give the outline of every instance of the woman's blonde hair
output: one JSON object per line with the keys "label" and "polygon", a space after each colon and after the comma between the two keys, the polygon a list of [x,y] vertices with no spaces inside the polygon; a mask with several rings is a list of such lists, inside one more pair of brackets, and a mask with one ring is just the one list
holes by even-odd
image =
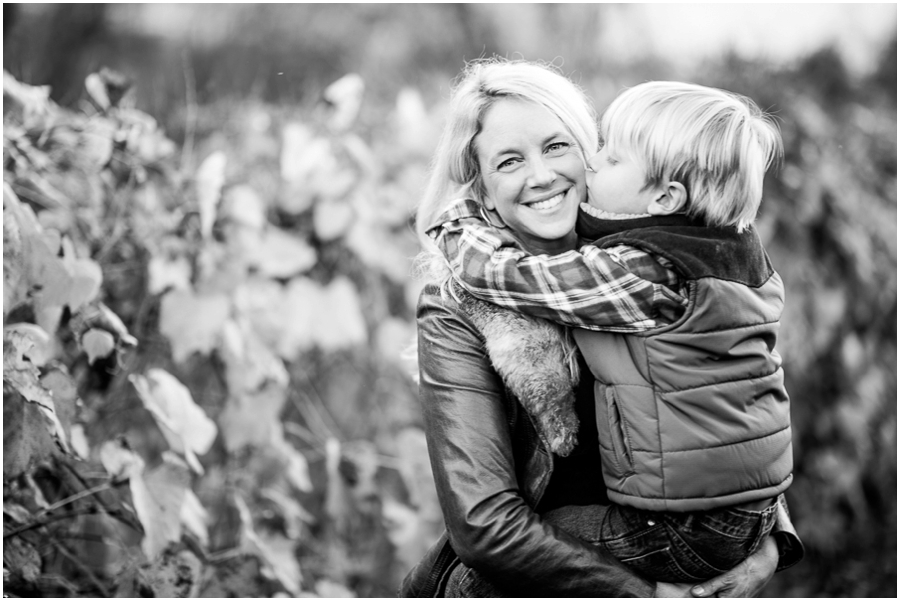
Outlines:
{"label": "woman's blonde hair", "polygon": [[575,139],[585,161],[598,150],[597,116],[590,101],[582,90],[553,67],[534,62],[492,58],[468,63],[453,91],[446,122],[432,161],[428,186],[416,212],[416,230],[423,248],[428,250],[432,245],[425,233],[442,210],[452,201],[465,196],[483,203],[484,190],[475,141],[488,110],[498,99],[511,98],[534,102],[544,107],[561,121]]}
{"label": "woman's blonde hair", "polygon": [[658,186],[673,180],[682,183],[688,191],[687,214],[702,218],[712,226],[735,226],[739,232],[753,223],[761,201],[764,176],[767,169],[783,153],[780,133],[776,124],[749,98],[722,90],[693,84],[676,82],[647,82],[623,91],[604,112],[599,126],[602,142],[612,156],[623,155],[643,166],[647,173],[646,187]]}

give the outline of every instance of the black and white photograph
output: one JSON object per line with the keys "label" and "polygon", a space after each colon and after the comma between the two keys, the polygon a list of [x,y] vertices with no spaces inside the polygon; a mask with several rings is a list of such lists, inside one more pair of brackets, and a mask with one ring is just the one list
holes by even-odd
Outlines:
{"label": "black and white photograph", "polygon": [[897,598],[897,3],[572,3],[3,3],[3,597],[164,598],[630,597]]}

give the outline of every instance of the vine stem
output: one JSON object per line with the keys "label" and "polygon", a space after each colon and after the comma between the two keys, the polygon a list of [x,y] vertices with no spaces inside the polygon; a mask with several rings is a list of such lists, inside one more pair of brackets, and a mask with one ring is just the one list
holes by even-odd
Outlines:
{"label": "vine stem", "polygon": [[28,524],[24,524],[10,531],[3,534],[3,539],[16,535],[24,531],[39,527],[53,521],[80,514],[81,512],[70,513],[59,516],[55,516],[51,519],[42,519],[49,513],[83,498],[99,493],[112,487],[110,483],[106,482],[97,486],[82,491],[59,501],[42,510],[35,515],[35,520]]}

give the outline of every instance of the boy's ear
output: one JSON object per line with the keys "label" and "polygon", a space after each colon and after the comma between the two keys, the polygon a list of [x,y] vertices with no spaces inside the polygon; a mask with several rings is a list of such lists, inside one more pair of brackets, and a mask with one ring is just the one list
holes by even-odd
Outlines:
{"label": "boy's ear", "polygon": [[648,214],[659,216],[675,214],[683,210],[687,203],[687,191],[684,185],[679,182],[673,181],[669,181],[660,188],[648,207]]}

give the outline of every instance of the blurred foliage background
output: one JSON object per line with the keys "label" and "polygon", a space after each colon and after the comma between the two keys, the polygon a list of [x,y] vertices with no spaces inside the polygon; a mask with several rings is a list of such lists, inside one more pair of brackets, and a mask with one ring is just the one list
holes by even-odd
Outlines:
{"label": "blurred foliage background", "polygon": [[[4,590],[22,596],[393,596],[400,580],[442,529],[430,474],[410,356],[416,299],[421,286],[409,273],[418,247],[410,225],[453,80],[466,60],[494,54],[552,61],[587,90],[601,111],[620,88],[650,79],[682,79],[744,93],[779,118],[786,146],[784,166],[769,178],[758,227],[788,290],[781,348],[793,403],[795,482],[787,494],[808,558],[773,578],[764,596],[896,597],[896,240],[896,7],[853,5],[837,15],[844,35],[827,34],[792,49],[747,52],[737,33],[731,50],[687,52],[689,40],[727,29],[723,13],[702,22],[623,5],[4,5]],[[771,31],[813,30],[824,4],[753,16]],[[684,52],[653,45],[660,20],[694,28],[681,34]]]}

